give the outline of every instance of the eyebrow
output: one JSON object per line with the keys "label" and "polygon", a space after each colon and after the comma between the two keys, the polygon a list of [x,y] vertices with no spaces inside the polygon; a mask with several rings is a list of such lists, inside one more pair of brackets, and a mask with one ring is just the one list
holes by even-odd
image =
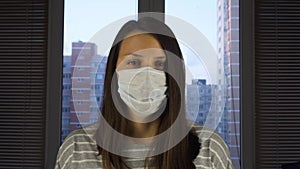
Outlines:
{"label": "eyebrow", "polygon": [[[143,57],[145,56],[138,54],[134,53],[130,53],[125,55],[125,56],[129,56],[132,55],[136,57]],[[160,59],[164,59],[167,57],[165,56],[155,56],[155,58]]]}

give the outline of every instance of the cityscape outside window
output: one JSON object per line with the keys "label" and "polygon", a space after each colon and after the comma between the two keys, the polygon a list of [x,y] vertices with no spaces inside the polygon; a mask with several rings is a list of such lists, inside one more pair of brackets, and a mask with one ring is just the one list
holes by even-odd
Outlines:
{"label": "cityscape outside window", "polygon": [[[63,85],[62,116],[61,143],[71,131],[82,127],[81,124],[91,124],[97,122],[99,111],[99,106],[102,101],[102,94],[107,58],[107,53],[97,53],[97,44],[88,41],[95,32],[114,20],[117,20],[124,17],[137,14],[137,0],[112,1],[108,2],[98,1],[87,3],[81,0],[65,0],[65,19],[63,71]],[[183,1],[175,0],[173,1],[166,1],[166,14],[180,18],[191,24],[201,31],[207,38],[217,53],[219,67],[224,69],[217,72],[225,74],[226,84],[225,106],[223,112],[222,117],[216,128],[216,130],[223,138],[228,145],[235,168],[240,169],[240,124],[239,63],[239,0],[215,0],[195,1]],[[187,108],[192,107],[194,102],[198,102],[199,108],[196,118],[196,123],[203,124],[206,119],[211,118],[208,113],[214,97],[217,97],[217,84],[213,84],[199,73],[199,76],[192,76],[186,90],[187,96],[191,96],[196,86],[198,90],[199,96],[198,100],[191,100],[195,98],[187,98]],[[109,16],[107,8],[112,7],[116,7],[115,3],[121,3],[122,10],[114,10],[110,21],[101,16]],[[190,53],[185,53],[185,48],[183,44],[180,44],[186,59]],[[75,111],[74,104],[80,105],[80,110]],[[77,115],[86,120],[78,122]],[[76,70],[76,77],[72,75]],[[74,95],[77,95],[74,101]]]}
{"label": "cityscape outside window", "polygon": [[[228,145],[231,154],[231,158],[236,169],[240,169],[240,104],[239,63],[239,0],[223,0],[189,1],[172,0],[174,1],[166,1],[166,14],[178,17],[190,23],[202,32],[208,39],[217,52],[219,68],[218,72],[225,75],[226,86],[225,89],[225,104],[221,120],[216,128],[216,130],[223,138]],[[196,121],[197,123],[201,124],[210,117],[207,117],[211,103],[216,94],[217,85],[208,83],[207,79],[202,79],[201,77],[198,79],[192,79],[192,83],[187,86],[187,96],[192,95],[194,86],[198,86],[200,98],[199,97],[200,106],[198,115]],[[185,47],[181,44],[181,48]],[[212,26],[205,26],[208,24]]]}

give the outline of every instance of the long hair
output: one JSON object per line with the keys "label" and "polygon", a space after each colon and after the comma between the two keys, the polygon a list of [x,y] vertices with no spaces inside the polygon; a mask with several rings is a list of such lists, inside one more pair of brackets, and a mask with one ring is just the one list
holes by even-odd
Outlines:
{"label": "long hair", "polygon": [[[167,72],[176,72],[176,77],[178,77],[176,81],[172,76],[166,73],[167,91],[166,90],[167,102],[164,111],[160,117],[160,123],[158,129],[158,133],[161,133],[165,131],[174,123],[176,119],[181,113],[178,112],[181,110],[185,110],[185,90],[180,90],[180,86],[185,86],[185,74],[183,58],[179,45],[173,33],[169,27],[160,21],[150,17],[144,17],[136,21],[129,21],[119,31],[114,41],[108,57],[104,85],[103,102],[100,108],[102,115],[104,119],[100,119],[100,122],[98,130],[96,134],[96,140],[102,126],[101,120],[106,120],[111,127],[122,134],[128,134],[126,131],[126,126],[133,122],[123,117],[118,111],[115,104],[122,105],[124,106],[123,111],[127,110],[126,105],[122,101],[117,91],[119,87],[117,83],[112,82],[117,80],[114,75],[120,47],[124,38],[130,33],[134,31],[140,31],[151,35],[156,39],[157,39],[161,46],[166,52],[167,59],[165,68]],[[191,169],[195,168],[193,161],[199,152],[200,145],[197,136],[192,129],[179,143],[169,150],[153,157],[151,165],[155,166],[159,169]],[[104,168],[111,169],[111,165],[116,169],[127,168],[121,156],[112,153],[98,146],[99,153],[102,157]],[[115,140],[113,135],[106,131],[104,143],[117,145],[118,140]],[[183,128],[188,127],[185,117],[179,117],[181,126]],[[177,57],[182,60],[181,64],[175,64],[171,57]],[[170,138],[166,138],[166,143],[170,142]],[[149,164],[146,157],[145,166]],[[113,97],[119,99],[113,100]]]}

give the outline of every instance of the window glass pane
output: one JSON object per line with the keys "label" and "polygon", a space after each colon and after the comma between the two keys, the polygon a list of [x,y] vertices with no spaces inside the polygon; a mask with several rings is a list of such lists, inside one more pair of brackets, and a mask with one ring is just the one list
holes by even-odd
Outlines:
{"label": "window glass pane", "polygon": [[[197,115],[196,122],[204,126],[206,121],[218,121],[214,128],[223,138],[228,145],[235,168],[240,169],[240,116],[239,71],[239,0],[205,0],[201,1],[195,0],[189,0],[185,1],[177,0],[166,0],[166,15],[171,15],[166,17],[166,22],[174,32],[176,37],[179,38],[181,48],[184,55],[189,74],[187,74],[187,111],[194,106],[193,103],[189,97],[195,93],[194,87],[197,87],[199,91],[199,101],[198,99],[199,109]],[[205,65],[205,57],[201,55],[198,61],[192,46],[184,39],[180,39],[182,33],[173,21],[172,17],[178,18],[190,24],[207,38],[207,43],[210,43],[216,54],[213,65]],[[211,115],[210,110],[215,100],[219,100],[225,104],[218,107],[221,108],[221,117]],[[221,100],[218,92],[221,87],[223,94]],[[196,39],[197,35],[185,34]],[[207,49],[199,47],[202,51]]]}
{"label": "window glass pane", "polygon": [[[96,122],[98,118],[99,109],[98,108],[102,98],[103,83],[107,57],[106,59],[107,53],[101,53],[97,52],[97,44],[89,41],[99,30],[100,30],[110,23],[127,16],[137,15],[137,0],[124,0],[120,1],[114,0],[107,1],[91,0],[87,1],[79,0],[65,0],[64,29],[64,36],[63,81],[62,117],[62,127],[61,132],[62,140],[73,130],[81,128],[81,124],[90,124]],[[80,107],[79,109],[75,111],[75,106]],[[77,117],[81,119],[79,124]],[[113,43],[111,42],[101,42],[104,43]],[[108,44],[109,47],[112,44]]]}

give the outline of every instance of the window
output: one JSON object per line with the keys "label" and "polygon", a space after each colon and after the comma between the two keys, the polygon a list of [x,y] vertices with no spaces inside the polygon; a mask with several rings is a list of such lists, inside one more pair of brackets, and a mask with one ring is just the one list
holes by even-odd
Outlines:
{"label": "window", "polygon": [[77,81],[79,82],[83,82],[85,80],[82,78],[78,78]]}
{"label": "window", "polygon": [[100,68],[105,69],[106,68],[106,64],[105,63],[101,63],[100,66]]}
{"label": "window", "polygon": [[63,101],[69,101],[70,100],[70,96],[63,96]]}
{"label": "window", "polygon": [[96,77],[96,79],[101,79],[102,81],[103,77],[103,74],[97,74]]}
{"label": "window", "polygon": [[69,84],[67,84],[65,89],[68,90],[72,89],[71,88],[71,85]]}
{"label": "window", "polygon": [[[66,78],[71,78],[71,74],[69,73],[64,73],[63,76],[64,80]],[[65,65],[65,67],[66,67],[66,66]]]}
{"label": "window", "polygon": [[63,107],[62,110],[64,112],[70,112],[70,107]]}
{"label": "window", "polygon": [[78,58],[80,60],[84,60],[85,58],[85,56],[81,55],[79,55]]}
{"label": "window", "polygon": [[[185,39],[184,35],[181,35],[183,30],[173,22],[172,17],[166,17],[166,23],[170,25],[171,29],[174,30],[175,36],[180,39],[181,38],[180,46],[183,50],[183,54],[187,63],[188,68],[192,75],[188,76],[191,84],[192,85],[198,86],[200,98],[200,108],[197,120],[198,124],[204,124],[205,121],[211,119],[215,120],[219,118],[212,115],[209,110],[214,103],[223,110],[222,105],[227,105],[227,108],[224,108],[220,122],[215,125],[210,127],[218,131],[228,145],[231,155],[232,160],[236,169],[241,169],[240,154],[241,154],[240,143],[240,106],[239,60],[234,58],[239,58],[239,0],[215,0],[193,1],[187,1],[174,0],[170,1],[166,1],[165,9],[165,13],[184,20],[197,29],[201,34],[192,34],[200,38],[203,34],[205,42],[201,41],[200,46],[206,43],[211,45],[216,54],[215,57],[202,55],[197,61],[197,48],[188,43]],[[218,100],[220,87],[228,85],[221,90],[224,94]],[[199,68],[206,65],[206,71]],[[193,95],[194,90],[186,95]],[[201,50],[206,50],[202,48],[198,54],[201,55]],[[210,68],[215,69],[210,71]]]}
{"label": "window", "polygon": [[86,69],[83,67],[78,67],[77,70],[82,71]]}
{"label": "window", "polygon": [[90,123],[94,123],[98,121],[98,119],[90,119],[89,123],[90,121]]}
{"label": "window", "polygon": [[[182,1],[178,0],[170,1],[165,0],[165,14],[177,17],[189,23],[201,32],[212,46],[216,53],[215,64],[219,66],[215,73],[219,76],[225,75],[220,79],[209,79],[207,70],[198,68],[205,63],[200,60],[193,61],[194,54],[192,50],[184,41],[180,41],[180,46],[183,51],[187,64],[194,74],[191,76],[187,76],[190,85],[197,85],[201,96],[198,101],[201,102],[200,109],[198,113],[197,122],[201,125],[207,118],[215,118],[208,113],[212,103],[222,104],[226,102],[220,123],[216,128],[229,146],[236,169],[240,168],[240,119],[240,105],[239,60],[239,44],[239,5],[238,0],[215,0],[193,1]],[[88,42],[94,33],[111,21],[119,19],[125,16],[132,15],[137,13],[137,1],[132,0],[124,1],[124,6],[119,10],[119,14],[109,16],[108,18],[99,18],[96,23],[91,19],[85,18],[95,18],[89,16],[102,16],[101,14],[97,15],[95,14],[98,9],[93,11],[94,6],[110,6],[109,2],[103,2],[97,1],[88,4],[83,1],[79,1],[65,0],[65,26],[70,29],[65,31],[64,50],[64,58],[79,50],[78,45],[85,45],[89,47],[84,50],[88,50],[94,55],[85,55],[77,53],[79,59],[92,61],[89,63],[80,63],[84,65],[92,67],[94,74],[86,74],[87,77],[95,78],[93,80],[104,80],[105,74],[106,60],[102,58],[102,62],[92,59],[100,55],[106,57],[108,53],[96,53],[97,44]],[[101,101],[101,92],[95,92],[95,95],[89,95],[93,99],[84,100],[88,105],[92,105],[94,101],[98,102]],[[226,93],[222,101],[216,101],[218,98],[217,92],[221,84],[225,86],[224,93]],[[103,81],[96,84],[86,84],[88,88],[103,91]],[[82,21],[86,25],[92,25],[87,27],[74,29],[75,25],[74,20],[77,22]],[[172,27],[172,24],[166,16],[166,22],[174,32],[176,36],[180,34],[176,27]],[[95,107],[86,106],[88,112],[97,112],[99,108]],[[75,67],[71,60],[64,59],[64,64]],[[84,77],[80,77],[76,81],[84,83]],[[91,123],[95,120],[87,118],[86,123]],[[76,15],[76,11],[80,11],[81,15]],[[213,67],[215,70],[215,66],[207,65],[207,67]],[[68,90],[78,90],[74,88]]]}
{"label": "window", "polygon": [[84,91],[85,90],[79,89],[78,88],[77,93],[83,93]]}
{"label": "window", "polygon": [[77,117],[78,116],[82,116],[83,114],[83,112],[76,112]]}
{"label": "window", "polygon": [[100,108],[96,107],[91,107],[90,110],[90,112],[98,112],[98,109]]}
{"label": "window", "polygon": [[[18,165],[19,168],[29,167],[47,168],[45,167],[54,168],[48,166],[52,166],[56,156],[57,151],[56,149],[59,145],[58,140],[57,142],[58,135],[56,135],[58,130],[56,129],[61,125],[54,125],[50,123],[55,122],[55,124],[60,124],[58,116],[61,108],[61,103],[56,103],[60,101],[60,91],[58,90],[62,85],[58,82],[62,75],[57,75],[60,74],[60,69],[62,65],[61,61],[61,52],[62,52],[60,48],[62,36],[61,36],[63,31],[61,29],[62,24],[63,12],[62,8],[64,1],[59,0],[39,1],[24,2],[20,2],[14,3],[16,2],[12,0],[10,1],[5,1],[1,6],[1,11],[5,11],[9,9],[6,7],[16,6],[15,11],[9,11],[15,14],[19,12],[22,14],[17,16],[27,17],[26,19],[16,20],[15,18],[11,19],[6,18],[12,17],[16,17],[17,15],[12,16],[7,13],[8,12],[4,12],[0,15],[4,18],[0,23],[7,24],[11,24],[14,26],[5,27],[1,30],[1,34],[4,34],[3,44],[11,45],[10,48],[6,48],[7,56],[11,56],[16,55],[19,47],[21,47],[22,52],[19,52],[23,55],[21,59],[11,59],[5,60],[5,63],[10,63],[12,65],[17,65],[13,71],[12,69],[14,75],[18,75],[19,76],[13,80],[15,81],[8,83],[8,82],[3,85],[1,83],[1,90],[3,91],[7,91],[7,89],[11,89],[14,85],[17,79],[18,78],[22,78],[22,82],[24,82],[24,77],[23,72],[20,73],[16,71],[21,64],[17,63],[17,61],[22,61],[28,65],[28,63],[36,63],[37,57],[27,57],[32,56],[30,52],[34,52],[38,50],[33,50],[25,52],[22,49],[36,49],[40,47],[47,48],[45,47],[49,46],[48,51],[48,58],[46,58],[47,54],[47,49],[39,49],[38,51],[42,54],[40,60],[43,61],[47,60],[49,65],[45,65],[44,63],[40,63],[36,65],[38,68],[43,70],[35,71],[35,64],[29,64],[33,67],[26,67],[26,70],[33,70],[36,72],[43,72],[44,80],[43,78],[35,78],[36,73],[30,74],[26,74],[26,77],[34,79],[33,81],[35,82],[39,79],[43,81],[46,86],[42,87],[45,91],[49,87],[49,93],[40,90],[38,96],[41,96],[42,100],[38,100],[34,97],[33,99],[22,96],[23,99],[25,99],[23,103],[27,105],[31,104],[30,102],[34,103],[33,106],[38,105],[38,101],[48,104],[52,106],[47,106],[39,105],[37,109],[34,109],[35,112],[40,112],[37,118],[34,118],[34,121],[39,121],[35,119],[41,119],[35,127],[36,130],[30,132],[36,132],[31,135],[28,135],[28,137],[32,142],[33,140],[32,135],[36,136],[40,136],[40,132],[41,133],[46,133],[46,139],[44,139],[44,136],[39,137],[38,140],[45,140],[47,141],[36,144],[38,145],[44,145],[47,147],[34,147],[37,153],[20,152],[19,149],[15,151],[15,141],[11,143],[14,145],[9,145],[5,138],[5,150],[9,147],[13,148],[11,154],[18,154],[19,158],[13,156],[11,161],[7,160],[1,160],[1,166],[8,168],[12,166],[10,162],[12,162],[14,166]],[[251,82],[254,80],[252,71],[254,66],[251,58],[254,58],[255,55],[252,53],[254,46],[252,45],[254,41],[252,33],[254,24],[252,20],[256,19],[257,16],[254,18],[252,6],[253,6],[253,2],[263,2],[261,3],[256,3],[257,9],[275,9],[266,15],[273,16],[283,10],[290,11],[286,7],[291,7],[297,10],[299,5],[298,3],[299,1],[254,1],[244,1],[240,0],[243,8],[241,13],[243,18],[242,22],[243,24],[243,29],[242,33],[244,42],[241,47],[244,50],[241,50],[243,53],[241,62],[243,65],[241,73],[248,76],[243,76],[239,77],[243,80],[243,90],[245,90],[242,96],[241,102],[243,102],[243,107],[241,107],[243,114],[243,119],[245,119],[242,124],[243,126],[247,125],[249,130],[246,130],[247,133],[243,135],[243,143],[246,143],[247,140],[251,140],[254,133],[251,126],[251,119],[254,107],[253,100],[254,95],[253,90],[254,86],[251,86]],[[16,29],[19,35],[25,36],[26,38],[33,37],[34,39],[39,39],[43,42],[38,42],[44,45],[36,45],[30,41],[25,42],[21,45],[18,43],[13,44],[9,37],[16,38],[16,33],[8,34],[7,32],[14,31],[12,30]],[[249,157],[244,159],[244,165],[245,169],[248,167],[251,168],[255,168],[252,164],[254,160],[252,157],[254,150],[253,146],[249,144],[244,144],[243,151],[244,157]],[[31,93],[31,91],[27,91],[27,89],[32,90],[32,83],[19,83],[17,89],[25,93]],[[37,15],[39,21],[39,26],[40,27],[36,27],[36,21],[30,22],[36,15],[24,15],[24,11],[31,12]],[[264,5],[269,5],[271,4],[276,5],[285,2],[289,5],[285,5],[285,7],[277,9],[277,8],[270,7]],[[10,80],[7,75],[11,71],[2,70],[7,72],[0,75],[2,80]],[[7,124],[0,123],[3,124],[3,127],[10,127],[14,126],[14,130],[21,125],[19,124],[15,124],[11,123]],[[289,39],[296,39],[297,31],[287,31],[291,37]],[[27,109],[16,109],[15,113],[20,113],[20,112],[25,114],[29,112]],[[5,101],[10,102],[7,98],[11,98],[12,95],[7,96],[1,95],[4,94],[3,92],[0,94]],[[27,121],[33,124],[31,119],[34,117],[30,116],[23,116],[26,118],[25,122]],[[103,19],[108,19],[104,22],[109,22],[113,20],[112,15],[108,16],[112,18],[107,18],[107,14]],[[91,11],[102,11],[104,10],[98,10],[102,7],[106,9],[103,4],[98,5],[94,5],[99,8],[96,10]],[[39,160],[36,160],[36,157],[43,157],[45,153],[47,156],[47,160],[43,159]],[[137,7],[136,2],[130,3],[125,2],[131,7]],[[275,31],[267,31],[272,33],[270,37],[278,37]],[[66,7],[71,6],[70,2],[75,2],[71,0],[67,1],[67,0],[65,2]],[[33,148],[31,145],[21,145],[24,146],[20,149],[27,150],[27,147]],[[229,9],[227,4],[222,7],[217,7],[221,10]],[[64,60],[65,62],[67,57],[70,57],[70,53],[66,53],[64,56]],[[14,114],[13,109],[10,109],[9,116],[10,118]],[[62,129],[62,133],[68,134],[71,131]],[[6,110],[6,104],[1,105],[1,110]],[[297,16],[294,18],[296,22],[288,22],[291,23],[298,23],[299,21]],[[23,23],[23,27],[16,21],[28,21]],[[296,152],[294,157],[299,159],[296,154],[299,154],[296,149],[292,152]],[[69,36],[76,33],[71,33],[68,31],[65,33],[69,34],[64,36]],[[111,12],[104,12],[97,16],[104,16],[103,13],[106,14],[110,13]],[[6,158],[0,158],[1,159],[9,159],[8,154],[4,154]],[[136,8],[130,12],[137,13]],[[23,131],[19,133],[24,133],[24,127],[19,129]],[[13,135],[14,141],[16,140],[17,135]],[[66,50],[72,48],[65,45]],[[24,134],[19,138],[27,138]],[[4,135],[8,133],[4,133],[3,138],[0,140],[2,141],[4,137],[9,138]],[[226,27],[224,27],[224,31],[227,31],[229,29]],[[32,164],[32,160],[37,161],[37,163]],[[35,32],[37,32],[39,37],[35,38],[36,36]],[[285,15],[287,16],[291,16],[292,11],[291,13]],[[64,63],[65,67],[71,67],[67,65],[69,64],[65,64]],[[300,71],[295,66],[295,71]],[[123,13],[119,15],[121,16],[127,15]],[[6,43],[6,39],[9,39],[9,43]],[[275,50],[271,55],[275,56]],[[44,125],[48,130],[45,132]],[[24,156],[28,157],[28,159],[23,159]],[[294,56],[298,56],[300,55],[295,53]],[[21,104],[19,101],[14,104]],[[19,27],[14,27],[17,23]],[[293,27],[293,25],[289,25],[287,27]],[[29,29],[32,33],[28,34]],[[77,12],[80,14],[86,12]],[[269,25],[269,22],[263,22]],[[38,28],[39,32],[34,30]],[[70,44],[69,42],[65,42],[65,44]],[[34,53],[34,56],[37,56],[37,53]],[[17,115],[15,116],[19,118],[21,116]],[[38,126],[39,124],[43,124],[43,126]],[[32,3],[32,5],[28,5],[28,3]],[[276,21],[280,21],[280,19],[276,19]],[[272,28],[276,29],[276,25]],[[24,40],[24,36],[20,39]],[[249,98],[246,102],[245,98]],[[292,106],[288,106],[293,110]],[[4,112],[0,114],[4,116]],[[26,44],[26,47],[21,46]],[[49,71],[44,71],[45,68]],[[11,105],[10,107],[18,108],[15,107]],[[282,162],[276,159],[275,161]],[[115,10],[120,12],[122,10]],[[300,44],[298,42],[293,44]],[[276,60],[274,56],[272,59]],[[50,124],[47,123],[49,119]],[[62,123],[69,123],[66,121]],[[247,153],[251,155],[246,156]],[[280,154],[277,155],[281,158]],[[185,2],[189,4],[189,1]],[[106,8],[110,10],[112,8]],[[260,16],[266,16],[265,14]],[[282,21],[286,21],[284,18]],[[255,31],[259,31],[259,27],[258,29]],[[282,42],[288,42],[287,40]],[[46,75],[50,75],[47,78]],[[121,6],[124,7],[123,3]],[[45,79],[48,78],[47,82]],[[128,9],[127,7],[123,9]],[[87,18],[92,18],[91,16]],[[83,25],[88,25],[87,23]],[[285,31],[287,29],[282,29]],[[268,40],[269,37],[265,39]],[[46,42],[49,44],[44,44]],[[1,150],[4,148],[2,146]],[[284,157],[289,157],[288,155]],[[45,163],[43,167],[43,162]],[[223,128],[226,130],[226,127]],[[71,9],[74,7],[70,7]],[[186,11],[187,13],[190,11]],[[26,55],[24,56],[24,52]],[[47,122],[46,124],[43,122]],[[87,3],[84,4],[88,5]],[[74,40],[77,41],[78,39]],[[20,69],[24,70],[23,68]],[[34,26],[31,25],[34,24]],[[68,27],[71,28],[71,26]],[[263,34],[263,32],[260,33]],[[34,92],[37,93],[37,91]],[[22,139],[19,140],[22,141]]]}
{"label": "window", "polygon": [[[120,1],[114,0],[106,1],[92,0],[88,2],[81,0],[65,0],[64,19],[64,30],[63,69],[63,94],[71,96],[69,100],[63,98],[63,105],[69,105],[72,110],[65,110],[68,108],[63,108],[62,115],[64,117],[69,117],[69,121],[63,120],[62,123],[62,138],[65,138],[65,134],[70,132],[72,128],[81,128],[81,126],[76,118],[70,118],[71,114],[76,111],[72,104],[80,105],[83,108],[76,113],[79,116],[86,121],[80,121],[86,124],[94,123],[97,119],[93,118],[97,116],[89,116],[93,113],[98,115],[99,107],[91,107],[100,103],[102,95],[104,74],[106,65],[106,59],[107,53],[98,53],[97,44],[90,42],[91,37],[108,24],[123,17],[137,14],[137,0],[124,0]],[[95,93],[85,92],[85,89],[90,89],[95,90]],[[106,42],[103,43],[110,47],[112,42]],[[73,81],[69,80],[72,76]],[[72,69],[77,71],[72,72]],[[85,51],[81,53],[80,51]]]}
{"label": "window", "polygon": [[81,124],[76,124],[76,128],[78,129],[81,128]]}
{"label": "window", "polygon": [[77,101],[76,104],[78,105],[82,105],[83,103],[83,101]]}

